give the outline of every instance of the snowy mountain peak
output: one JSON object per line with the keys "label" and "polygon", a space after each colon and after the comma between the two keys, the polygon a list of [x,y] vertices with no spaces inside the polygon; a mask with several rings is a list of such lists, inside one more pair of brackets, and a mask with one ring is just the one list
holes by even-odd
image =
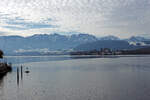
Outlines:
{"label": "snowy mountain peak", "polygon": [[117,37],[112,35],[108,35],[110,36],[101,37],[100,40],[119,40],[121,39]]}
{"label": "snowy mountain peak", "polygon": [[133,36],[129,38],[128,41],[132,41],[137,42],[146,41],[147,39],[143,37],[139,36]]}

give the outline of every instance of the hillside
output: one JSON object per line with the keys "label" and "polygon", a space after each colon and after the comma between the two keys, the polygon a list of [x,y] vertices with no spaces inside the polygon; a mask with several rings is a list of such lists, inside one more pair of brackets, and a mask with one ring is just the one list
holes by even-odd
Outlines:
{"label": "hillside", "polygon": [[144,47],[146,48],[142,48],[134,50],[130,50],[124,51],[124,54],[150,54],[150,47]]}
{"label": "hillside", "polygon": [[109,48],[114,50],[118,50],[129,49],[129,50],[141,48],[146,47],[148,46],[140,46],[130,45],[127,41],[123,40],[99,40],[99,41],[88,43],[82,44],[76,47],[75,50],[80,51],[87,51],[97,49],[95,50],[100,50],[102,48]]}

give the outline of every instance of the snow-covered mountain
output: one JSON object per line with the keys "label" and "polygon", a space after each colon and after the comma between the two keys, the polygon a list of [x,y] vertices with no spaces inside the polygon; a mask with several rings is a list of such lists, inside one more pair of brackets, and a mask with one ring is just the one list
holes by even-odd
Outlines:
{"label": "snow-covered mountain", "polygon": [[127,41],[138,42],[146,41],[149,40],[145,38],[140,36],[133,36],[128,39],[126,39]]}
{"label": "snow-covered mountain", "polygon": [[99,40],[119,40],[121,39],[115,36],[110,35],[108,36],[107,36],[99,38]]}
{"label": "snow-covered mountain", "polygon": [[25,51],[37,49],[36,50],[40,49],[38,50],[40,51],[42,49],[47,48],[49,50],[66,50],[71,49],[83,43],[87,43],[96,41],[98,40],[95,36],[87,34],[81,34],[83,33],[78,34],[68,35],[62,35],[55,33],[53,34],[38,34],[31,36],[27,37],[15,36],[0,36],[0,48],[4,51],[8,53],[12,53],[19,50],[23,50]]}
{"label": "snow-covered mountain", "polygon": [[[60,35],[59,33],[55,33],[53,34],[36,34],[32,36],[27,37],[15,36],[0,36],[0,49],[2,49],[7,55],[7,53],[22,52],[39,52],[37,51],[42,52],[58,51],[71,50],[76,47],[82,44],[86,44],[91,43],[93,46],[93,43],[98,43],[94,46],[99,46],[99,42],[100,42],[100,46],[101,45],[103,44],[104,48],[105,42],[107,42],[107,45],[110,43],[106,41],[108,41],[115,42],[116,44],[114,45],[118,45],[116,48],[118,47],[119,48],[119,44],[123,43],[122,42],[120,38],[113,36],[107,36],[99,38],[92,35],[80,33],[69,34],[67,33],[64,35]],[[142,46],[146,46],[150,44],[150,41],[147,41],[149,40],[142,37],[132,37],[128,39],[123,39],[123,41],[126,41],[126,45]],[[98,42],[95,41],[100,41]]]}
{"label": "snow-covered mountain", "polygon": [[130,45],[141,46],[149,46],[150,44],[150,43],[147,42],[150,41],[150,39],[147,39],[143,37],[139,36],[133,36],[128,39],[124,39],[126,40],[126,42],[127,40]]}

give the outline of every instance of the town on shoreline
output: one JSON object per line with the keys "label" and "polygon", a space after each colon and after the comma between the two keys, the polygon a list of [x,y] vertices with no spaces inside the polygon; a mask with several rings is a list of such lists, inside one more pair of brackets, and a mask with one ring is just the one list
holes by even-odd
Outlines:
{"label": "town on shoreline", "polygon": [[150,54],[150,48],[144,48],[133,50],[113,50],[109,48],[101,48],[100,50],[96,50],[95,48],[95,50],[83,51],[79,51],[71,52],[70,55],[131,55],[146,54]]}

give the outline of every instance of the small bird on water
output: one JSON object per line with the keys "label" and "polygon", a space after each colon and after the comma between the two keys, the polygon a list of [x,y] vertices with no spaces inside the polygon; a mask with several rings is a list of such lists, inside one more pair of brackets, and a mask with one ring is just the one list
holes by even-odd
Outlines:
{"label": "small bird on water", "polygon": [[26,67],[26,69],[25,73],[30,73],[30,70],[29,72],[28,67]]}

